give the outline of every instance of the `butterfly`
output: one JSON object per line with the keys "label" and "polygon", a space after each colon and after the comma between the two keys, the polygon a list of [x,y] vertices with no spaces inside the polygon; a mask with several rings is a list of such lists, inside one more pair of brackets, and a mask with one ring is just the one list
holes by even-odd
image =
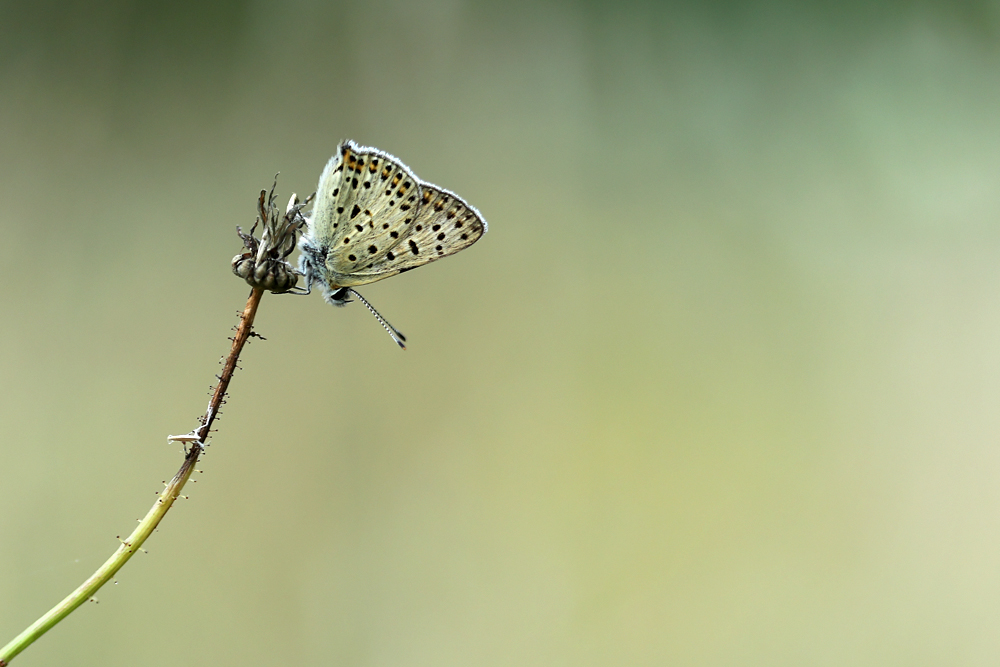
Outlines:
{"label": "butterfly", "polygon": [[314,284],[320,284],[325,301],[341,307],[353,295],[362,301],[402,348],[404,338],[353,288],[399,274],[456,253],[475,243],[487,231],[487,224],[478,210],[454,193],[421,180],[401,161],[390,154],[347,140],[341,143],[321,174],[311,213],[299,244],[300,253],[299,270],[305,279],[307,293]]}

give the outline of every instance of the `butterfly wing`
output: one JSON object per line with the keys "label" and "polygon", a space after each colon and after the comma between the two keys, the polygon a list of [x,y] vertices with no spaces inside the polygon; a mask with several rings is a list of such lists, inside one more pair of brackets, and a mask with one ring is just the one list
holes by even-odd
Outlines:
{"label": "butterfly wing", "polygon": [[485,234],[487,225],[478,210],[453,193],[428,183],[420,182],[420,206],[413,220],[405,225],[394,245],[379,253],[379,258],[348,273],[340,273],[335,277],[339,286],[356,286],[380,280],[434,261],[457,252],[471,245]]}
{"label": "butterfly wing", "polygon": [[360,146],[349,140],[340,144],[336,155],[330,160],[321,176],[312,213],[309,220],[308,241],[315,247],[325,249],[328,283],[333,275],[349,275],[383,257],[405,232],[405,228],[412,223],[419,208],[420,194],[419,181],[402,162],[388,154],[373,148]]}

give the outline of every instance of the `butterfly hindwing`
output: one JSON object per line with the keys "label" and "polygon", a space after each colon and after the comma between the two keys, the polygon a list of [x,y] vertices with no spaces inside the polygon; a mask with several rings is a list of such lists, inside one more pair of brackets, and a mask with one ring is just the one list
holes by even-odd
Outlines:
{"label": "butterfly hindwing", "polygon": [[395,258],[391,260],[386,255],[386,261],[377,267],[384,271],[391,270],[397,272],[414,268],[460,251],[477,241],[485,232],[486,224],[479,212],[455,194],[431,184],[421,183],[421,203],[419,211],[413,223],[407,227],[408,235],[402,238],[393,251]]}
{"label": "butterfly hindwing", "polygon": [[480,238],[486,232],[486,224],[479,212],[455,194],[432,185],[421,182],[421,202],[419,210],[413,221],[406,226],[406,234],[399,237],[396,244],[383,254],[381,259],[351,274],[337,274],[336,281],[339,286],[356,286],[380,280],[431,262],[464,249]]}

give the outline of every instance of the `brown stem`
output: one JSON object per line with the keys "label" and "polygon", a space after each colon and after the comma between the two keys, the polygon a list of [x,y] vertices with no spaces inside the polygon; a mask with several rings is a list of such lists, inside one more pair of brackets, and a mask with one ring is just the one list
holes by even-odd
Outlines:
{"label": "brown stem", "polygon": [[253,288],[241,317],[241,321],[233,340],[231,351],[225,361],[222,373],[211,397],[202,426],[194,432],[199,436],[199,441],[192,449],[202,449],[210,431],[212,424],[217,416],[230,382],[233,376],[241,352],[252,331],[252,326],[256,312],[264,291],[259,288]]}

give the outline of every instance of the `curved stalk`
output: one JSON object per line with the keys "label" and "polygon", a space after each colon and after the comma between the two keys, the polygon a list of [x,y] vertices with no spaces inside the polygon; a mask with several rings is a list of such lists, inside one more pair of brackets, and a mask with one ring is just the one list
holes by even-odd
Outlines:
{"label": "curved stalk", "polygon": [[254,288],[249,297],[231,348],[201,424],[189,437],[181,438],[189,447],[182,465],[136,528],[107,561],[74,591],[32,624],[0,650],[0,667],[5,667],[12,659],[83,603],[92,598],[95,593],[116,574],[142,545],[167,513],[195,469],[195,465],[204,449],[204,444],[219,410],[236,367],[240,353],[251,334],[253,321],[263,292],[261,288]]}

